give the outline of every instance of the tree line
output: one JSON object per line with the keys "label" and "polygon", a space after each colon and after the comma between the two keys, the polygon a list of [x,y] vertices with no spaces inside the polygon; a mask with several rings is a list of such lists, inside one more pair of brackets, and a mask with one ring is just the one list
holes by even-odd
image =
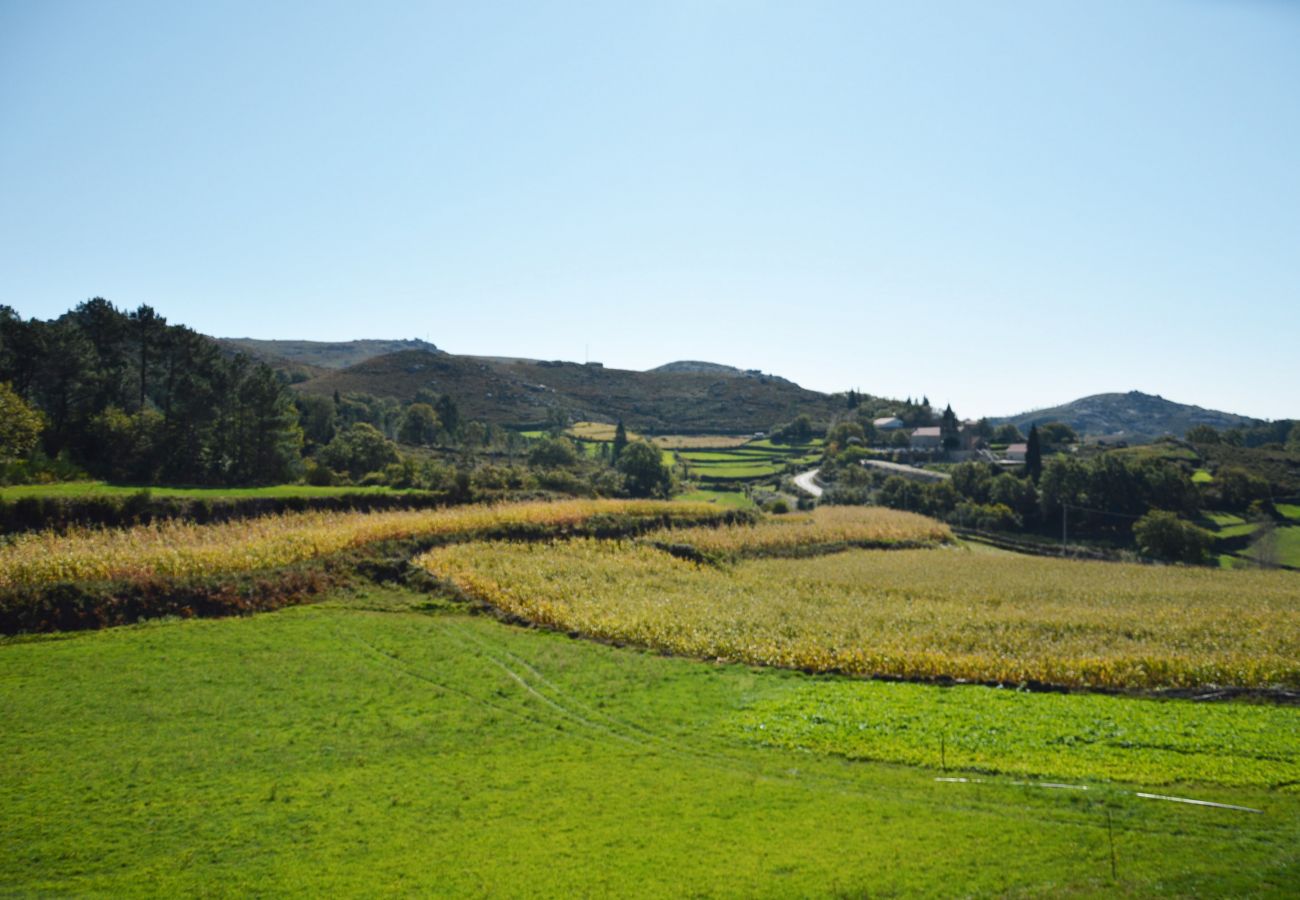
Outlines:
{"label": "tree line", "polygon": [[26,440],[0,449],[0,454],[20,459],[28,448],[41,454],[32,464],[57,468],[57,461],[81,467],[96,476],[142,483],[245,484],[277,482],[293,478],[299,466],[302,435],[293,398],[271,368],[238,354],[224,353],[214,341],[183,326],[171,325],[148,305],[126,313],[102,298],[93,298],[54,320],[23,319],[10,307],[0,305],[0,382],[10,385],[10,407],[20,403],[29,416],[39,416],[39,429],[27,429]]}

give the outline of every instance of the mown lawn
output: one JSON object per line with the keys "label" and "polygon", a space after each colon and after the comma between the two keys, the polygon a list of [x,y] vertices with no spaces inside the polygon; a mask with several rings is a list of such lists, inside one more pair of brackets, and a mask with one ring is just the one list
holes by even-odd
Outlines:
{"label": "mown lawn", "polygon": [[[1115,890],[1133,895],[1293,894],[1299,884],[1300,798],[1293,792],[1207,783],[1166,786],[1157,791],[1260,808],[1259,814],[1142,799],[1125,786],[1091,781],[1088,790],[1051,789],[988,775],[983,784],[940,782],[937,768],[860,761],[755,742],[742,719],[756,710],[809,704],[810,693],[842,683],[791,673],[660,657],[468,617],[414,594],[378,592],[246,619],[176,622],[0,643],[0,842],[0,885],[13,894],[416,894],[526,896],[744,896],[1087,894]],[[1076,733],[1087,711],[1055,696]],[[1283,709],[1277,728],[1295,717]],[[1113,825],[1114,881],[1108,815]]]}

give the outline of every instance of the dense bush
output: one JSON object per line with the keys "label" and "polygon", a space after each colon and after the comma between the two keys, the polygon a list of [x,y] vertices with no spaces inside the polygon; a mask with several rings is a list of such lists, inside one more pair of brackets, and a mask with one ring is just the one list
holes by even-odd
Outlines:
{"label": "dense bush", "polygon": [[1162,560],[1197,564],[1204,561],[1212,541],[1210,534],[1170,512],[1156,510],[1146,514],[1133,525],[1133,533],[1141,552],[1146,556]]}

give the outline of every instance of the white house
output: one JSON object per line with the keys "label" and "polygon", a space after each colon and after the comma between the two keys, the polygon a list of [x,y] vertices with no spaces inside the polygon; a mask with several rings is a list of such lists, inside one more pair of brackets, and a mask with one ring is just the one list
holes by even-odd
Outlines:
{"label": "white house", "polygon": [[1025,462],[1027,453],[1027,443],[1017,443],[1008,445],[1005,455],[1005,460],[1013,462]]}
{"label": "white house", "polygon": [[896,416],[878,418],[873,420],[873,425],[877,431],[888,432],[892,432],[904,428],[904,422]]}
{"label": "white house", "polygon": [[911,447],[918,449],[938,449],[942,443],[941,427],[937,426],[916,428],[911,434]]}

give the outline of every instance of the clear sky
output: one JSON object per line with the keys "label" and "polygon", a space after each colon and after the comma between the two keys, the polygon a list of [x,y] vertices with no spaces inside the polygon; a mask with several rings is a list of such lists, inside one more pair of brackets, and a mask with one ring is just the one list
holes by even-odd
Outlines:
{"label": "clear sky", "polygon": [[1006,414],[1103,391],[1139,389],[1187,402],[1270,418],[1300,417],[1300,3],[1262,0],[1088,0],[1084,2],[569,2],[91,2],[0,0],[0,300],[27,316],[51,317],[96,294],[129,309],[143,303],[211,335],[274,338],[426,337],[450,352],[574,359],[633,369],[697,358],[779,373],[811,388],[928,397],[965,415]]}

